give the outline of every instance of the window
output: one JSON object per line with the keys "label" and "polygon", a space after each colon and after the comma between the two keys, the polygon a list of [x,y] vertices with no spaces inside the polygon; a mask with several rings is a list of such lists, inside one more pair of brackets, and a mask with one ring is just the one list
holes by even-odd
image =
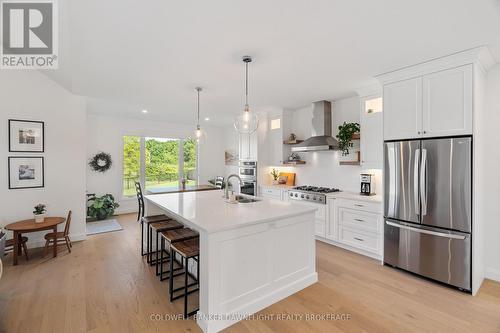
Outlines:
{"label": "window", "polygon": [[379,98],[375,98],[366,100],[365,103],[365,112],[368,113],[374,113],[381,112],[382,110],[382,99],[380,96]]}
{"label": "window", "polygon": [[280,129],[281,125],[281,121],[280,120],[282,119],[278,118],[276,119],[272,119],[271,122],[271,130],[278,129]]}
{"label": "window", "polygon": [[135,195],[134,181],[139,181],[145,190],[178,187],[182,178],[186,178],[186,185],[196,185],[198,181],[197,162],[197,147],[196,140],[191,139],[142,137],[124,136],[123,183],[123,196],[131,196]]}

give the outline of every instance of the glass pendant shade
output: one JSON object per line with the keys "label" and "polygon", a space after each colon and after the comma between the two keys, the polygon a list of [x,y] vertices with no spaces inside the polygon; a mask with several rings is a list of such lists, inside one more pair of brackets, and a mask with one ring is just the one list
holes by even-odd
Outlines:
{"label": "glass pendant shade", "polygon": [[243,134],[251,134],[255,132],[259,126],[259,122],[258,117],[255,113],[251,112],[249,107],[248,100],[248,65],[253,59],[249,56],[244,56],[242,60],[245,64],[245,99],[246,100],[245,107],[243,113],[238,116],[234,121],[234,126],[238,133]]}
{"label": "glass pendant shade", "polygon": [[249,111],[245,111],[235,119],[234,124],[235,129],[241,134],[251,134],[255,132],[257,130],[259,122],[257,115],[254,113]]}

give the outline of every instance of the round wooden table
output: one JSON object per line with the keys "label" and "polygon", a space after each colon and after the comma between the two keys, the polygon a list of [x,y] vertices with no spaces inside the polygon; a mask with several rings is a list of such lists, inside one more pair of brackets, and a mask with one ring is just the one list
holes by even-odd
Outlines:
{"label": "round wooden table", "polygon": [[46,217],[43,223],[35,223],[34,219],[25,220],[12,223],[5,226],[5,229],[13,231],[14,235],[13,258],[13,266],[18,264],[17,256],[21,254],[21,243],[20,241],[23,233],[36,232],[46,230],[53,230],[54,236],[53,257],[57,257],[57,226],[67,220],[63,217]]}

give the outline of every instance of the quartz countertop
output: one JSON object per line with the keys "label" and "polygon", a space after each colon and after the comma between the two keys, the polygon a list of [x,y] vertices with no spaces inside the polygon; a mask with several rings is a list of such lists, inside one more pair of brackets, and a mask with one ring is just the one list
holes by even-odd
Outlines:
{"label": "quartz countertop", "polygon": [[149,195],[145,196],[146,200],[163,210],[167,211],[171,217],[177,218],[182,222],[187,221],[189,226],[199,231],[210,233],[239,228],[245,226],[278,220],[314,212],[317,208],[288,203],[283,201],[263,198],[258,198],[259,201],[252,203],[246,203],[232,204],[225,201],[222,190],[211,190],[213,191],[190,192]]}
{"label": "quartz countertop", "polygon": [[382,203],[382,196],[380,195],[374,195],[370,196],[362,195],[356,192],[342,191],[340,192],[335,192],[326,194],[327,198],[341,198],[354,200],[361,201],[378,203]]}
{"label": "quartz countertop", "polygon": [[297,186],[287,185],[280,185],[270,184],[266,183],[268,184],[259,184],[259,186],[271,188],[281,189],[285,189],[288,190],[288,189],[292,189]]}

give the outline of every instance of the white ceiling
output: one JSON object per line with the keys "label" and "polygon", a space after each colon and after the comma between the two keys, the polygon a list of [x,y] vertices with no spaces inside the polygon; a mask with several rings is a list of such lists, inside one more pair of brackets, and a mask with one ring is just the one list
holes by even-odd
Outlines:
{"label": "white ceiling", "polygon": [[[321,99],[333,99],[352,94],[355,88],[372,83],[374,75],[476,46],[488,44],[497,60],[500,60],[500,0],[423,0],[419,1],[397,0],[272,0],[169,1],[109,0],[59,0],[62,13],[60,70],[46,73],[77,94],[90,97],[89,112],[185,122],[194,122],[196,102],[195,86],[202,85],[202,116],[210,116],[214,123],[229,122],[244,104],[244,67],[240,57],[248,53],[256,58],[250,67],[250,103],[253,108],[280,107],[296,108]],[[146,116],[140,112],[144,107],[150,111]]]}

